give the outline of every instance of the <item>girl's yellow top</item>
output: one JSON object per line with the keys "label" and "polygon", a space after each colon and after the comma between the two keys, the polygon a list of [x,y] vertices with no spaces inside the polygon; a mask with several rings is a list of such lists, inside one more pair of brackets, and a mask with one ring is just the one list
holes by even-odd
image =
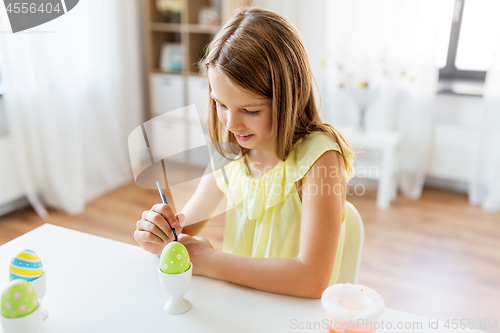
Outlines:
{"label": "girl's yellow top", "polygon": [[[338,146],[327,134],[320,132],[314,132],[298,140],[285,161],[281,161],[272,169],[261,177],[257,178],[252,177],[243,158],[237,159],[224,167],[227,177],[228,185],[221,170],[216,170],[214,174],[216,179],[217,185],[227,196],[227,206],[225,232],[222,251],[233,254],[252,257],[295,257],[299,254],[302,204],[295,183],[304,177],[308,170],[323,153],[330,150],[340,151]],[[346,210],[344,205],[341,232],[332,274],[329,285],[336,283],[340,267],[345,235],[345,218]],[[353,176],[343,170],[346,182]],[[349,155],[347,160],[352,163],[353,155]]]}

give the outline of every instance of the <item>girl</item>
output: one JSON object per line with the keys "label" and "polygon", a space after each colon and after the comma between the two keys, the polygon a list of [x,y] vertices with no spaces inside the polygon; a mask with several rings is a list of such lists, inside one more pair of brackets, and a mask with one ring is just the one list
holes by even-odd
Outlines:
{"label": "girl", "polygon": [[[168,205],[158,204],[144,212],[135,232],[135,238],[142,247],[151,253],[160,254],[164,246],[174,239],[171,228],[175,228],[179,239],[189,251],[193,265],[193,273],[227,281],[270,292],[312,298],[320,298],[325,288],[337,280],[345,231],[344,222],[345,215],[346,185],[352,174],[353,153],[347,141],[331,126],[320,121],[313,93],[313,78],[305,48],[297,30],[287,19],[275,13],[260,8],[243,8],[236,12],[209,45],[208,54],[203,62],[208,74],[210,96],[208,126],[212,142],[231,142],[240,145],[243,157],[225,167],[228,183],[219,170],[210,176],[203,177],[196,191],[180,214],[175,215]],[[225,196],[229,197],[222,251],[216,251],[206,239],[196,235],[207,221],[198,222],[193,216],[212,214]]]}

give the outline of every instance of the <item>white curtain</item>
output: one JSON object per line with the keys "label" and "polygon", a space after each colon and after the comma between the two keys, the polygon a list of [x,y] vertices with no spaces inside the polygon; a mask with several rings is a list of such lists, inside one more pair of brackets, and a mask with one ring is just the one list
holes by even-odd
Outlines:
{"label": "white curtain", "polygon": [[[326,57],[325,48],[325,30],[327,26],[327,14],[325,10],[330,0],[254,0],[253,4],[258,7],[264,8],[275,12],[289,19],[298,29],[302,37],[310,59],[312,70],[320,92],[316,91],[317,100],[322,104],[325,97],[323,90],[325,74],[323,68],[325,64]],[[325,108],[320,108],[321,113]]]}
{"label": "white curtain", "polygon": [[481,131],[480,132],[480,142],[477,155],[473,156],[474,166],[469,189],[469,199],[471,203],[481,205],[485,211],[500,212],[500,44],[491,67],[487,73],[484,94],[484,108]]}
{"label": "white curtain", "polygon": [[[0,39],[5,104],[18,174],[27,197],[39,215],[46,218],[48,206],[73,214],[81,213],[87,202],[133,179],[128,158],[127,141],[128,134],[143,120],[141,78],[139,2],[132,0],[84,0],[66,14],[45,24],[17,34],[2,33]],[[1,6],[0,21],[2,31],[10,31],[5,6]]]}
{"label": "white curtain", "polygon": [[[369,81],[369,87],[376,96],[367,111],[366,126],[368,130],[398,130],[401,136],[399,161],[401,191],[411,198],[418,198],[422,190],[430,154],[432,115],[437,87],[438,71],[434,63],[438,20],[442,10],[441,3],[433,0],[313,0],[309,1],[293,0],[256,0],[255,5],[275,11],[289,18],[298,28],[304,39],[321,95],[321,112],[323,120],[335,125],[356,125],[359,121],[359,111],[351,93],[344,85],[345,72],[350,70],[355,80]],[[382,77],[383,69],[388,69]]]}

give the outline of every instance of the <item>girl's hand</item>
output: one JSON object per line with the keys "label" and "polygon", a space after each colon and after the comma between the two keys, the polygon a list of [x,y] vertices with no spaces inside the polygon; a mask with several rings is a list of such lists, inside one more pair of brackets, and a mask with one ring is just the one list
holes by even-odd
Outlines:
{"label": "girl's hand", "polygon": [[158,204],[153,206],[150,210],[143,212],[141,220],[137,221],[136,230],[134,234],[134,238],[139,244],[143,248],[147,251],[156,255],[160,255],[163,249],[167,244],[176,239],[171,229],[175,227],[176,234],[179,236],[183,228],[185,221],[185,216],[181,213],[175,215],[169,205],[162,204]]}
{"label": "girl's hand", "polygon": [[192,236],[185,234],[181,234],[177,240],[184,245],[188,251],[190,259],[193,264],[193,275],[207,275],[208,262],[210,257],[215,251],[215,250],[208,240],[206,238],[198,236]]}

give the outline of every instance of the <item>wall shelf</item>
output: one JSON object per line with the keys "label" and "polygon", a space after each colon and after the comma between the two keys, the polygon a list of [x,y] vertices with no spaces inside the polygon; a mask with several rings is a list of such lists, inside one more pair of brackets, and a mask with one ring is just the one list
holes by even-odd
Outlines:
{"label": "wall shelf", "polygon": [[172,32],[199,33],[216,34],[220,30],[221,26],[217,26],[196,24],[190,24],[186,25],[175,23],[153,23],[155,22],[149,24],[149,31],[156,32]]}
{"label": "wall shelf", "polygon": [[[156,0],[143,0],[143,25],[145,73],[144,81],[146,86],[146,93],[149,97],[149,77],[151,73],[179,74],[190,75],[199,75],[199,70],[198,63],[204,53],[205,48],[236,8],[243,6],[248,6],[252,4],[252,0],[182,0],[182,11],[174,16],[164,15],[158,11],[156,4]],[[161,54],[164,43],[177,43],[181,45],[183,50],[182,65],[183,71],[165,71],[161,69]],[[220,25],[206,25],[198,23],[198,12],[205,7],[214,7],[220,12]],[[149,99],[147,100],[148,119],[152,116]]]}
{"label": "wall shelf", "polygon": [[150,31],[161,32],[181,32],[182,28],[182,25],[177,23],[156,23],[152,22],[154,23],[149,23],[149,29]]}
{"label": "wall shelf", "polygon": [[[180,13],[170,17],[159,12],[156,6],[156,0],[142,0],[143,10],[143,44],[145,76],[143,81],[145,86],[147,119],[158,117],[158,126],[148,139],[153,148],[165,149],[166,155],[170,145],[187,152],[194,144],[206,139],[200,127],[207,117],[208,89],[207,78],[200,75],[199,61],[204,55],[207,46],[223,25],[203,25],[198,23],[198,13],[202,7],[218,7],[221,24],[227,20],[236,8],[251,5],[251,0],[182,0],[182,9]],[[175,62],[171,62],[172,66],[161,67],[163,46],[166,46]],[[187,154],[181,163],[200,165],[199,157]],[[196,111],[192,108],[179,111],[180,108],[195,104]],[[183,69],[179,71],[164,70],[169,67]],[[170,133],[169,140],[165,140],[165,135]],[[176,110],[170,116],[164,114]]]}

